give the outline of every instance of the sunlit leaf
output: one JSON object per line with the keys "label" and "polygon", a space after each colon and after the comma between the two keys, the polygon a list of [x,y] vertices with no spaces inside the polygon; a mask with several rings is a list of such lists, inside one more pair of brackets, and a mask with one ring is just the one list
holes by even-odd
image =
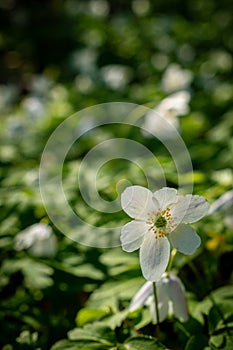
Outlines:
{"label": "sunlit leaf", "polygon": [[124,342],[124,346],[123,348],[127,350],[142,350],[140,349],[147,350],[160,350],[165,349],[167,348],[155,339],[151,337],[133,337],[128,339]]}

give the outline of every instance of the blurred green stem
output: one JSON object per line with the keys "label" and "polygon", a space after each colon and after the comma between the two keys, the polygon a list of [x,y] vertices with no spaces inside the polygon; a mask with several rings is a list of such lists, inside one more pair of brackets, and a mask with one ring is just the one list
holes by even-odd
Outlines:
{"label": "blurred green stem", "polygon": [[157,292],[156,282],[151,283],[153,284],[153,291],[155,306],[156,322],[157,320],[156,327],[156,336],[158,339],[159,333],[159,325],[160,321],[159,316],[158,299]]}

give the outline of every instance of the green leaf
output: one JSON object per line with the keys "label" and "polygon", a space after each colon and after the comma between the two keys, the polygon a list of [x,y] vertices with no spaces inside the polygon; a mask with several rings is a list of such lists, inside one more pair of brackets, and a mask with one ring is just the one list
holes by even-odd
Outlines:
{"label": "green leaf", "polygon": [[219,288],[212,292],[212,294],[215,300],[232,299],[233,297],[233,286],[227,286]]}
{"label": "green leaf", "polygon": [[105,276],[103,272],[100,270],[96,268],[95,268],[93,264],[86,264],[88,263],[81,265],[74,269],[74,275],[76,275],[78,277],[87,277],[87,276],[92,279],[99,280],[103,280]]}
{"label": "green leaf", "polygon": [[108,251],[101,255],[100,260],[102,263],[108,267],[108,272],[110,276],[118,276],[121,274],[127,274],[127,276],[131,276],[129,275],[135,276],[135,271],[139,271],[139,263],[137,255],[133,254],[128,254],[125,252],[120,248],[116,248],[110,251]]}
{"label": "green leaf", "polygon": [[222,348],[222,347],[224,343],[224,335],[222,334],[218,335],[211,336],[210,340],[210,344],[213,346],[218,349],[218,348]]}
{"label": "green leaf", "polygon": [[59,341],[52,346],[50,350],[63,350],[67,349],[68,350],[74,350],[78,349],[77,345],[75,345],[75,343],[68,340],[61,340]]}
{"label": "green leaf", "polygon": [[107,251],[101,255],[100,260],[105,265],[114,267],[118,265],[134,265],[138,263],[138,257],[135,255],[130,254],[126,254],[121,248],[114,248],[116,249],[111,249],[111,251]]}
{"label": "green leaf", "polygon": [[76,341],[66,340],[62,340],[60,341],[59,341],[52,346],[50,350],[96,350],[94,349],[105,350],[110,349],[110,347],[108,346],[106,346],[100,343],[85,341]]}
{"label": "green leaf", "polygon": [[5,260],[1,271],[8,275],[16,272],[21,271],[24,276],[25,280],[25,285],[29,288],[36,288],[40,289],[48,287],[53,284],[53,279],[50,277],[53,273],[53,269],[45,264],[43,263],[37,262],[29,258],[25,258],[20,260]]}
{"label": "green leaf", "polygon": [[207,345],[208,347],[208,339],[205,335],[201,334],[197,334],[192,336],[191,337],[187,343],[185,347],[185,350],[202,350],[206,348]]}
{"label": "green leaf", "polygon": [[68,338],[71,340],[81,340],[79,339],[85,340],[99,342],[106,345],[111,345],[111,346],[116,343],[116,339],[115,334],[109,327],[101,325],[101,323],[97,323],[93,324],[88,324],[82,328],[76,328],[68,332]]}
{"label": "green leaf", "polygon": [[119,299],[126,299],[130,300],[139,289],[143,283],[143,277],[134,277],[136,278],[131,278],[127,280],[110,282],[107,282],[95,291],[92,294],[90,298],[87,303],[88,307],[98,308],[99,307],[103,308],[106,307],[111,307],[115,310]]}
{"label": "green leaf", "polygon": [[221,329],[223,329],[232,325],[233,318],[232,313],[233,305],[233,301],[231,300],[226,299],[221,302],[216,303],[211,309],[208,315],[208,320],[209,332],[212,333]]}
{"label": "green leaf", "polygon": [[[232,315],[231,311],[233,307],[233,286],[225,286],[227,287],[222,287],[213,291],[211,294],[204,298],[201,302],[194,300],[189,300],[189,307],[191,315],[199,321],[199,322],[204,323],[203,315],[210,315],[211,331],[214,327],[214,321],[217,325],[216,321],[215,316],[212,317],[210,313],[213,306],[217,306],[217,308],[224,316],[225,320]],[[218,313],[217,317],[219,318],[219,314],[216,309],[214,314]]]}
{"label": "green leaf", "polygon": [[224,334],[219,335],[211,336],[210,340],[211,350],[219,349],[224,350],[232,350],[233,344],[233,333],[230,335],[226,334],[222,335]]}
{"label": "green leaf", "polygon": [[49,261],[48,264],[52,267],[56,269],[72,275],[78,277],[88,278],[96,280],[103,280],[105,276],[103,272],[95,267],[94,265],[90,264],[85,264],[79,265],[81,261],[77,261],[77,266],[71,266],[65,263],[60,263],[56,261]]}
{"label": "green leaf", "polygon": [[[141,310],[136,310],[133,312],[136,316],[137,315],[136,312],[137,311],[137,313],[140,313],[138,319],[134,320],[133,321],[134,325],[135,323],[135,328],[138,329],[145,327],[147,325],[152,322],[151,313],[148,307],[146,308],[142,308]],[[131,318],[132,314],[133,313],[130,313],[129,318]]]}
{"label": "green leaf", "polygon": [[217,327],[220,322],[222,322],[222,318],[218,308],[219,307],[213,306],[210,311],[208,315],[208,321],[209,333],[213,333],[213,332]]}
{"label": "green leaf", "polygon": [[109,314],[110,311],[108,311],[103,309],[85,308],[83,309],[81,309],[78,313],[75,320],[78,327],[81,327],[88,323],[93,322],[100,319]]}
{"label": "green leaf", "polygon": [[155,338],[149,337],[141,337],[137,336],[139,337],[132,337],[126,340],[123,345],[124,345],[124,349],[131,350],[155,350],[166,349],[166,347],[162,344],[158,342]]}
{"label": "green leaf", "polygon": [[119,312],[118,312],[114,314],[108,316],[101,321],[101,325],[102,324],[109,326],[113,331],[116,327],[120,327],[123,321],[126,317],[128,313],[128,310],[124,310]]}

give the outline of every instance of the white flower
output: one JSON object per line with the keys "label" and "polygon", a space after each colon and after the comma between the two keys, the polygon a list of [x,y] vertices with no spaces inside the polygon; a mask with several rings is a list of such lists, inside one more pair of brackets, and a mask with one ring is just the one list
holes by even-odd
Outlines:
{"label": "white flower", "polygon": [[201,241],[195,230],[186,224],[192,223],[200,219],[207,213],[209,206],[204,197],[196,195],[178,195],[176,189],[165,187],[153,193],[149,190],[140,186],[130,186],[122,193],[121,200],[121,204],[124,211],[134,220],[124,225],[121,231],[121,241],[123,250],[130,252],[140,248],[140,263],[143,275],[148,281],[158,281],[166,269],[169,261],[170,253],[170,244],[180,252],[188,255],[193,254],[199,246]]}
{"label": "white flower", "polygon": [[178,64],[174,63],[171,63],[166,70],[162,79],[162,84],[164,91],[168,92],[169,93],[186,88],[188,87],[191,82],[193,78],[193,76],[192,72],[186,69],[182,69]]}
{"label": "white flower", "polygon": [[162,100],[160,104],[154,110],[159,114],[168,118],[171,117],[175,117],[187,114],[189,110],[188,104],[190,100],[190,93],[187,91],[182,90],[178,92],[174,93]]}
{"label": "white flower", "polygon": [[189,112],[189,106],[188,104],[190,100],[190,93],[187,91],[180,91],[175,93],[174,93],[164,99],[151,111],[146,115],[144,126],[145,129],[153,132],[153,131],[164,137],[168,138],[173,136],[172,129],[166,127],[166,122],[162,119],[165,118],[168,123],[177,128],[179,127],[179,122],[177,117],[185,115]]}
{"label": "white flower", "polygon": [[38,223],[30,226],[16,235],[15,240],[15,249],[18,250],[28,249],[29,253],[37,257],[53,257],[57,250],[57,241],[55,235],[54,235],[50,226],[44,223]]}
{"label": "white flower", "polygon": [[122,65],[118,65],[110,64],[112,65],[108,65],[101,68],[101,74],[104,81],[109,87],[115,90],[122,89],[128,84],[131,79],[131,77],[132,73],[130,68]]}
{"label": "white flower", "polygon": [[[158,302],[159,320],[161,322],[165,320],[167,316],[175,316],[182,322],[188,321],[188,309],[186,300],[185,295],[185,290],[183,285],[181,281],[175,274],[171,273],[165,273],[162,277],[156,284]],[[145,305],[149,305],[152,317],[153,323],[157,323],[157,318],[153,294],[153,289],[152,282],[147,281],[138,292],[137,292],[132,301],[129,308],[129,311],[133,311]]]}
{"label": "white flower", "polygon": [[32,118],[32,119],[36,119],[43,116],[45,112],[44,104],[43,104],[42,100],[36,97],[28,97],[24,99],[22,104],[24,109],[28,116]]}

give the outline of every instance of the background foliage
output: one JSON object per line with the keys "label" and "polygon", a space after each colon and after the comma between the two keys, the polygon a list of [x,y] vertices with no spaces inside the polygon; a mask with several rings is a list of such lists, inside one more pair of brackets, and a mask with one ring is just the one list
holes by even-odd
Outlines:
{"label": "background foliage", "polygon": [[[180,131],[192,158],[194,173],[194,192],[203,195],[212,203],[232,187],[232,137],[233,111],[232,52],[233,48],[232,25],[232,4],[230,0],[164,1],[140,0],[129,1],[97,0],[88,1],[60,0],[38,1],[2,0],[0,4],[0,51],[1,165],[0,216],[1,220],[0,239],[1,256],[0,293],[1,306],[0,315],[1,330],[0,343],[4,350],[16,349],[162,349],[166,347],[174,349],[232,349],[233,306],[232,269],[233,253],[232,218],[229,209],[220,210],[194,226],[202,238],[202,246],[191,260],[181,255],[177,256],[173,266],[185,285],[190,313],[189,321],[183,324],[173,319],[162,322],[159,343],[155,338],[155,329],[146,308],[128,314],[127,308],[133,296],[143,283],[137,253],[126,254],[118,248],[108,250],[91,248],[79,245],[65,237],[50,221],[41,201],[38,184],[38,171],[41,155],[49,135],[59,124],[73,113],[86,107],[111,101],[126,101],[154,107],[174,90],[165,80],[167,69],[175,64],[182,70],[189,71],[190,81],[183,87],[191,93],[190,112],[180,119]],[[94,134],[83,139],[80,146],[69,154],[64,165],[64,187],[70,203],[91,221],[103,225],[106,220],[104,215],[89,208],[81,200],[76,184],[77,168],[84,155],[101,140],[124,136],[124,130],[110,127],[96,129]],[[145,179],[138,168],[120,160],[106,165],[98,178],[98,188],[102,196],[110,200],[116,197],[116,184],[122,179],[146,186]],[[19,232],[40,221],[52,227],[55,239],[52,252],[33,252],[28,249],[16,249],[15,237]],[[132,128],[128,137],[145,144],[158,158],[163,166],[169,186],[176,187],[177,181],[172,161],[161,146]],[[128,220],[122,212],[110,220],[124,224]],[[152,168],[151,177],[156,177],[156,171]]]}

